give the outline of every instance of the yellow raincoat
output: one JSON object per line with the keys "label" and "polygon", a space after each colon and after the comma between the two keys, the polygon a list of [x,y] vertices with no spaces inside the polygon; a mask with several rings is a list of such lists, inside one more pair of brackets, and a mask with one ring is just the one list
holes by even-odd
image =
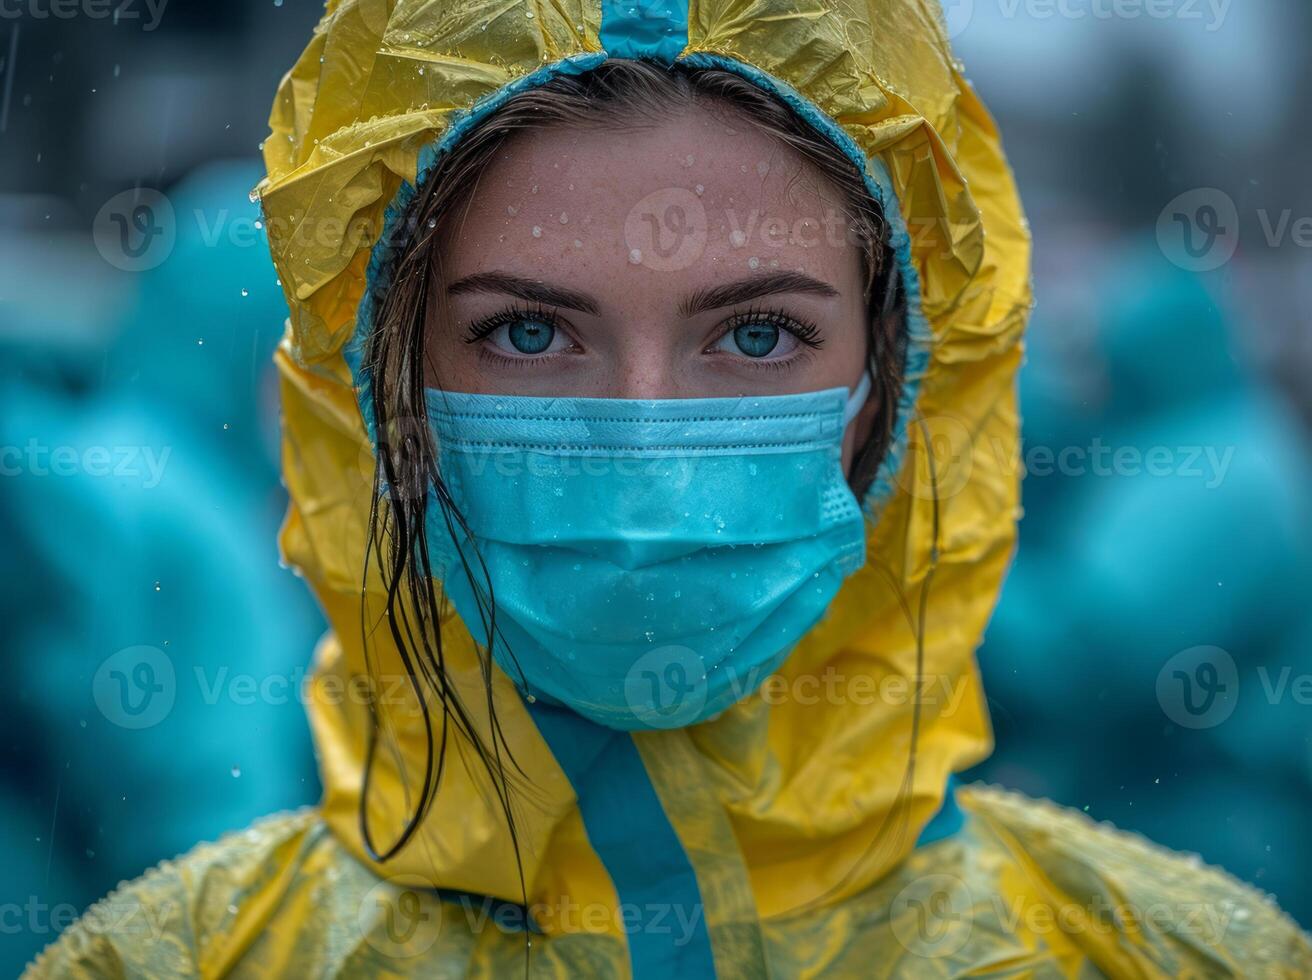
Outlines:
{"label": "yellow raincoat", "polygon": [[[937,0],[329,0],[324,19],[275,98],[260,195],[291,317],[276,361],[283,381],[285,478],[291,501],[280,546],[317,592],[333,627],[318,649],[310,715],[325,789],[320,807],[273,816],[149,871],[94,906],[32,965],[30,976],[407,976],[582,976],[1036,976],[1312,976],[1310,941],[1264,896],[1220,872],[1054,806],[985,787],[953,788],[952,774],[986,757],[992,739],[974,656],[1012,553],[1019,510],[1018,417],[1014,384],[1030,298],[1028,231],[993,123],[951,56]],[[522,883],[505,819],[478,763],[448,765],[433,809],[414,839],[384,866],[370,861],[357,822],[368,712],[349,684],[367,670],[361,643],[361,590],[373,457],[349,353],[375,250],[397,196],[411,191],[435,142],[458,131],[489,95],[610,57],[703,58],[773,87],[862,159],[883,191],[910,300],[908,383],[894,448],[867,502],[869,560],[768,685],[710,722],[679,730],[613,734],[598,753],[582,759],[569,738],[549,741],[503,674],[494,677],[500,724],[533,787],[515,802]],[[368,807],[376,836],[401,827],[412,806],[393,755],[379,752]],[[480,661],[463,624],[444,620],[447,664],[471,705],[480,705]],[[391,719],[409,773],[423,771],[425,736],[416,713]],[[396,652],[376,630],[373,651],[381,675],[401,674]],[[931,577],[918,671],[915,610]],[[837,684],[839,697],[806,697],[807,682]],[[930,490],[925,440],[935,441],[937,495]]]}

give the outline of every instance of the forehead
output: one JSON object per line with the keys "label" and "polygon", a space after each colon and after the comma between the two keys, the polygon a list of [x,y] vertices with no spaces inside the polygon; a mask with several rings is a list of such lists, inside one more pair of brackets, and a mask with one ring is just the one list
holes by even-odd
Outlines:
{"label": "forehead", "polygon": [[499,150],[449,229],[443,246],[445,273],[451,279],[493,267],[541,277],[548,268],[556,276],[631,286],[636,278],[651,282],[699,284],[773,268],[800,269],[846,289],[859,274],[859,252],[846,236],[847,220],[840,191],[797,151],[738,115],[693,108],[632,130],[559,126],[517,135]]}

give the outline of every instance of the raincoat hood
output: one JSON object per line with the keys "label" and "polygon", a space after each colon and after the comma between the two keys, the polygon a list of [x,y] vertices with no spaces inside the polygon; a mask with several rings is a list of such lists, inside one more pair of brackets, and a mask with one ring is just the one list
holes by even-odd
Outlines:
{"label": "raincoat hood", "polygon": [[[885,206],[908,298],[906,383],[893,446],[866,500],[868,560],[769,684],[708,723],[671,731],[600,734],[562,713],[547,721],[529,710],[499,670],[493,679],[499,724],[531,784],[516,799],[518,848],[529,905],[548,910],[593,903],[612,909],[633,893],[632,853],[667,848],[663,888],[698,887],[712,939],[749,914],[767,919],[865,890],[906,857],[944,806],[950,775],[986,757],[992,737],[974,657],[1014,547],[1019,478],[1014,381],[1030,299],[1028,232],[994,126],[951,54],[937,3],[930,0],[779,0],[755,7],[732,0],[463,4],[430,0],[329,0],[323,21],[277,94],[264,151],[268,172],[258,191],[291,317],[277,357],[284,407],[284,472],[291,501],[280,543],[285,558],[312,584],[333,626],[319,648],[310,714],[324,781],[324,819],[356,857],[382,876],[414,875],[441,888],[519,903],[523,897],[514,844],[487,774],[467,750],[446,767],[434,807],[411,843],[383,865],[372,864],[362,843],[358,819],[369,712],[350,684],[367,672],[361,605],[381,609],[382,582],[364,562],[374,464],[371,421],[362,405],[360,351],[390,230],[435,158],[510,92],[617,57],[675,58],[734,70],[784,98],[858,163]],[[400,752],[378,751],[367,804],[374,834],[385,845],[405,824],[425,762],[425,728],[418,713],[385,709]],[[447,668],[470,706],[484,701],[481,661],[464,625],[455,616],[443,621]],[[386,630],[373,630],[368,651],[380,676],[405,674]],[[547,934],[580,928],[546,912],[535,916]],[[918,671],[916,606],[930,576]]]}

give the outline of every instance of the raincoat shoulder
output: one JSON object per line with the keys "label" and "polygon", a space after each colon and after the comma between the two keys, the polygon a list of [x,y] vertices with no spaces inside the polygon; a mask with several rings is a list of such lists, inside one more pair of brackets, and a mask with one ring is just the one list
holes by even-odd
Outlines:
{"label": "raincoat shoulder", "polygon": [[[974,976],[967,964],[1009,963],[1037,977],[1134,976],[1290,978],[1312,976],[1312,941],[1263,894],[1189,855],[1174,853],[1071,810],[978,784],[958,791],[965,821],[957,835],[918,850],[879,884],[845,903],[843,929],[835,928],[832,907],[764,923],[763,937],[770,966],[782,976]],[[458,896],[435,897],[407,890],[404,878],[378,879],[343,848],[314,808],[267,818],[158,866],[95,904],[30,966],[25,977],[267,977],[294,974],[493,977],[521,967],[528,937],[514,914]],[[532,937],[538,976],[622,975],[625,963],[623,946],[605,935]]]}

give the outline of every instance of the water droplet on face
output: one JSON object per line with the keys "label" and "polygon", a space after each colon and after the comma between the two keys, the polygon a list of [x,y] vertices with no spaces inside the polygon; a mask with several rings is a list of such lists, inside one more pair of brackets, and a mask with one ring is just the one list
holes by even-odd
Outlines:
{"label": "water droplet on face", "polygon": [[703,184],[697,184],[694,189],[696,196],[703,196],[705,188]]}
{"label": "water droplet on face", "polygon": [[760,259],[754,256],[748,260],[748,267],[754,270],[758,268],[760,264]]}
{"label": "water droplet on face", "polygon": [[540,226],[535,225],[532,229],[532,236],[535,238],[540,238],[542,234],[542,230]]}
{"label": "water droplet on face", "polygon": [[739,229],[735,229],[730,235],[730,242],[733,247],[738,248],[746,244],[747,237],[745,233]]}
{"label": "water droplet on face", "polygon": [[582,248],[583,244],[580,239],[576,238],[573,242],[573,247],[578,249]]}
{"label": "water droplet on face", "polygon": [[642,253],[640,249],[634,248],[629,251],[628,259],[631,264],[640,264],[642,260]]}
{"label": "water droplet on face", "polygon": [[509,205],[506,210],[508,215],[514,217],[517,213],[517,209],[514,205]]}

